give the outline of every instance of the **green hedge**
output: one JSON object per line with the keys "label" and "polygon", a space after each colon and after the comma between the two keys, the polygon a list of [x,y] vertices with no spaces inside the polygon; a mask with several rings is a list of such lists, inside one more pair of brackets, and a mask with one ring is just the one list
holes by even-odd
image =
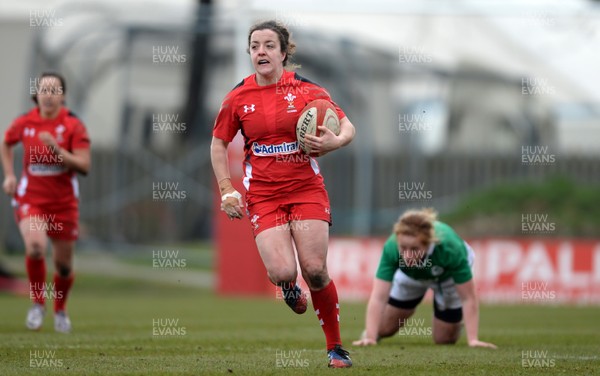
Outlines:
{"label": "green hedge", "polygon": [[557,177],[538,183],[513,183],[499,185],[472,195],[461,203],[454,211],[440,216],[441,220],[450,224],[464,237],[489,236],[561,236],[596,238],[600,237],[600,186],[576,184],[565,178]]}

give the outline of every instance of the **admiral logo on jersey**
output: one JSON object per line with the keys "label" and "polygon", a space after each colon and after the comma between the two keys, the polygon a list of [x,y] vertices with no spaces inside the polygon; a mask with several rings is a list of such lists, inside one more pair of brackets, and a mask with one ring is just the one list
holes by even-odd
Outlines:
{"label": "admiral logo on jersey", "polygon": [[56,164],[51,164],[38,163],[34,164],[30,164],[27,168],[27,170],[31,176],[54,176],[59,175],[65,173],[69,171],[64,165]]}
{"label": "admiral logo on jersey", "polygon": [[297,141],[293,142],[284,142],[280,144],[272,145],[265,145],[254,142],[252,148],[254,155],[259,156],[273,156],[279,154],[290,154],[295,153],[299,150]]}

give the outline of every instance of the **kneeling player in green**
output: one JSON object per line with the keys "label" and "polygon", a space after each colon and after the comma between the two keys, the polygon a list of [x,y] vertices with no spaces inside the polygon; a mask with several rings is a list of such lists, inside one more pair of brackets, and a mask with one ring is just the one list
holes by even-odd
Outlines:
{"label": "kneeling player in green", "polygon": [[460,238],[450,226],[436,220],[437,214],[433,209],[406,211],[394,226],[394,232],[385,243],[367,309],[366,328],[361,338],[352,344],[359,346],[375,345],[379,339],[395,335],[413,313],[430,287],[434,293],[434,314],[432,331],[433,339],[436,344],[455,344],[459,339],[463,317],[469,346],[496,348],[494,344],[478,341],[479,311],[472,271],[474,253],[470,246]]}

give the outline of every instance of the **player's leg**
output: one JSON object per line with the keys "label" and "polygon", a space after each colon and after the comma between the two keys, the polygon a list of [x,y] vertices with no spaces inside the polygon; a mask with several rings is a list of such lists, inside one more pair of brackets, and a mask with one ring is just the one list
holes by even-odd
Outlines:
{"label": "player's leg", "polygon": [[71,329],[71,323],[66,311],[66,302],[74,280],[73,266],[74,240],[69,240],[53,238],[52,241],[54,268],[55,266],[54,283],[56,293],[54,298],[55,330],[59,332],[68,333]]}
{"label": "player's leg", "polygon": [[[461,322],[453,322],[443,321],[448,319],[447,318],[441,319],[437,317],[434,317],[433,322],[433,339],[435,344],[455,344],[458,340],[460,336],[462,326]],[[460,316],[462,320],[462,309],[458,309],[457,311],[460,311]],[[454,316],[459,313],[453,313]]]}
{"label": "player's leg", "polygon": [[327,222],[320,220],[303,220],[301,221],[294,221],[291,225],[291,233],[298,252],[298,258],[303,277],[307,283],[311,291],[320,291],[327,287],[331,281],[328,273],[326,261],[329,236],[328,231],[329,226]]}
{"label": "player's leg", "polygon": [[26,324],[27,328],[34,330],[39,330],[43,323],[43,318],[45,313],[46,273],[45,256],[48,240],[46,233],[47,224],[43,220],[43,216],[34,209],[27,205],[17,209],[16,214],[20,230],[25,246],[25,259],[26,269],[29,281],[30,295],[33,305],[29,310],[27,315]]}
{"label": "player's leg", "polygon": [[[434,308],[433,331],[433,339],[436,344],[455,344],[459,339],[462,327],[462,303],[459,295],[455,287],[453,279],[449,279],[431,286],[434,291]],[[473,268],[475,253],[468,243],[465,242],[468,262],[471,268]]]}
{"label": "player's leg", "polygon": [[[407,319],[411,317],[415,313],[415,308],[400,308],[395,306],[390,303],[385,307],[379,329],[378,339],[381,338],[390,337],[398,333],[399,329],[405,324]],[[396,301],[395,304],[408,304],[405,306],[412,306],[412,301]],[[412,307],[416,307],[417,303]]]}
{"label": "player's leg", "polygon": [[420,281],[414,280],[398,269],[395,273],[391,288],[387,306],[385,307],[379,330],[379,337],[389,337],[395,335],[399,330],[414,313],[416,308],[423,298],[428,288],[428,284]]}
{"label": "player's leg", "polygon": [[[298,254],[298,258],[303,277],[309,286],[314,308],[326,338],[326,344],[329,360],[329,367],[339,368],[350,367],[352,363],[347,352],[342,347],[339,324],[339,304],[337,292],[334,282],[330,279],[326,265],[329,234],[329,223],[323,220],[308,219],[306,220],[296,220],[291,223],[292,234]],[[293,218],[303,218],[304,216],[297,214]]]}
{"label": "player's leg", "polygon": [[297,275],[297,268],[290,231],[282,226],[272,227],[259,233],[256,237],[256,242],[261,258],[266,269],[269,278],[273,284],[278,285],[285,283],[295,282]]}
{"label": "player's leg", "polygon": [[297,265],[288,221],[289,215],[289,206],[275,200],[248,205],[248,216],[251,220],[256,243],[262,260],[267,272],[268,276],[272,283],[280,287],[286,304],[296,313],[301,314],[306,311],[307,299],[296,283],[297,273]]}
{"label": "player's leg", "polygon": [[[275,285],[280,286],[285,302],[296,313],[301,314],[306,311],[307,303],[307,299],[296,283],[297,275],[297,265],[291,237],[290,227],[284,219],[288,217],[286,206],[278,206],[275,210],[271,211],[265,210],[261,214],[257,216],[255,231],[255,240],[262,260],[270,280]],[[258,211],[260,212],[260,208],[253,207],[248,209],[253,212]]]}
{"label": "player's leg", "polygon": [[52,245],[55,274],[53,279],[56,293],[54,297],[54,318],[55,330],[58,332],[67,333],[71,331],[71,323],[66,310],[66,305],[69,293],[74,281],[73,261],[74,257],[74,248],[78,235],[78,210],[76,204],[69,207],[62,207],[55,210],[52,216],[48,235],[51,239]]}
{"label": "player's leg", "polygon": [[462,324],[462,304],[454,283],[452,279],[445,280],[432,286],[434,293],[434,308],[433,331],[433,341],[437,344],[454,344],[459,340]]}
{"label": "player's leg", "polygon": [[[327,192],[323,189],[297,193],[296,203],[290,205],[289,218],[289,224],[298,255],[298,259],[303,277],[312,292],[316,292],[328,289],[328,286],[336,292],[335,286],[329,277],[327,266],[327,252],[329,240],[329,227],[331,223],[330,207]],[[337,304],[337,291],[334,297]]]}

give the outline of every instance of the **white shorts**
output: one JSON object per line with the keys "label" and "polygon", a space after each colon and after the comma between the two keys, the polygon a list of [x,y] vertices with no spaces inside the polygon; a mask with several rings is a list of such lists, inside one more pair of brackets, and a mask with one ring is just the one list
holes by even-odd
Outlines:
{"label": "white shorts", "polygon": [[[398,303],[393,305],[402,308],[411,309],[418,305],[430,287],[434,293],[434,303],[436,311],[454,310],[462,308],[462,303],[455,286],[454,280],[450,278],[444,281],[438,282],[430,280],[416,280],[408,276],[398,268],[395,273],[390,294],[390,302]],[[472,271],[475,256],[472,248],[465,242],[467,252],[468,262]]]}

